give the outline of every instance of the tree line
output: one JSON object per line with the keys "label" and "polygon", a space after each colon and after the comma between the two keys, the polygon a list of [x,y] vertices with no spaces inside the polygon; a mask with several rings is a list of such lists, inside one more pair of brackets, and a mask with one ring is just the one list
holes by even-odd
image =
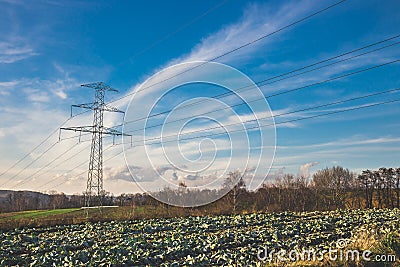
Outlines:
{"label": "tree line", "polygon": [[[174,198],[181,202],[173,201],[183,207],[188,206],[195,200],[223,195],[219,200],[204,206],[190,209],[202,214],[221,214],[251,212],[296,211],[310,211],[323,210],[377,208],[400,208],[400,168],[381,168],[377,170],[365,170],[358,175],[348,169],[338,166],[319,170],[309,178],[291,174],[281,174],[273,182],[265,183],[256,191],[248,191],[244,180],[245,174],[239,171],[230,172],[221,188],[212,190],[190,190],[182,181],[177,190],[166,188],[157,193],[159,198],[167,201]],[[6,212],[28,210],[82,207],[84,203],[84,196],[80,194],[70,195],[54,192],[48,194],[26,191],[0,191],[0,212]],[[160,206],[168,210],[172,207],[156,200],[146,193],[122,194],[118,196],[105,192],[102,201],[102,205],[133,206]]]}

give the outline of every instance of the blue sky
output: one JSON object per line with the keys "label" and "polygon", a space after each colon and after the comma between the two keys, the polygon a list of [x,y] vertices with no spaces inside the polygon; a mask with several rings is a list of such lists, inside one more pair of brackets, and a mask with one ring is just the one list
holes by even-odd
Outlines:
{"label": "blue sky", "polygon": [[[175,64],[196,60],[209,60],[336,2],[333,1],[80,1],[29,1],[0,0],[0,151],[0,174],[32,149],[68,118],[70,105],[92,101],[93,92],[78,85],[102,80],[121,92],[107,95],[108,100],[131,93],[154,74]],[[276,117],[276,153],[271,175],[281,171],[306,174],[323,167],[339,165],[358,172],[364,169],[398,166],[400,153],[399,102],[386,105],[284,124],[278,123],[344,108],[348,108],[400,98],[399,91],[333,106]],[[221,58],[215,61],[231,66],[257,82],[399,34],[400,17],[398,1],[371,1],[349,0],[319,15]],[[29,157],[0,177],[0,184],[10,180],[3,188],[48,190],[53,189],[69,193],[82,192],[85,185],[85,164],[71,172],[67,172],[88,158],[87,142],[76,145],[76,138],[61,142],[34,163],[19,173],[27,165],[59,139],[57,132]],[[396,63],[327,83],[270,98],[268,102],[274,115],[399,87],[399,64]],[[399,44],[315,71],[259,87],[264,96],[318,82],[351,72],[400,59]],[[226,147],[226,137],[214,138],[214,144],[204,142],[204,151],[212,150],[215,144],[221,147],[218,164],[204,173],[188,173],[166,166],[159,147],[150,152],[156,165],[170,177],[177,177],[181,180],[196,177],[203,180],[211,179],[215,173],[222,176],[223,162],[228,156],[222,152]],[[122,156],[117,156],[105,164],[106,190],[116,193],[140,190],[131,180]],[[174,91],[156,106],[157,111],[172,109],[182,101],[198,97],[209,97],[226,90],[217,86],[209,87],[199,84]],[[154,175],[140,160],[145,157],[140,150],[132,150],[131,158],[138,159],[133,168],[140,177]],[[86,114],[72,119],[65,126],[87,125],[91,123],[91,116]],[[141,104],[145,106],[154,102],[155,89],[142,92]],[[212,106],[201,105],[182,113],[194,117],[205,111],[210,111]],[[199,144],[194,142],[185,142],[188,157],[195,160]],[[106,120],[107,126],[121,124],[121,115],[107,114]],[[187,130],[214,126],[198,119],[187,126]],[[118,154],[121,145],[105,150],[105,158]],[[223,123],[229,122],[229,113],[220,112],[217,118]],[[241,106],[234,109],[243,119],[249,111]],[[126,109],[129,97],[112,104]],[[360,53],[400,41],[399,37],[384,44],[358,52]],[[66,154],[47,168],[40,169],[62,153]],[[225,104],[232,105],[239,103],[233,98],[225,98]],[[79,150],[83,151],[70,160],[65,160]],[[151,186],[158,181],[150,178],[146,183]],[[243,159],[235,156],[232,166]],[[111,144],[111,139],[107,139],[105,147]],[[148,134],[158,136],[156,130]],[[132,129],[142,126],[134,123]],[[161,122],[154,119],[148,124]],[[308,170],[307,166],[318,163]],[[171,133],[180,129],[171,128]]]}

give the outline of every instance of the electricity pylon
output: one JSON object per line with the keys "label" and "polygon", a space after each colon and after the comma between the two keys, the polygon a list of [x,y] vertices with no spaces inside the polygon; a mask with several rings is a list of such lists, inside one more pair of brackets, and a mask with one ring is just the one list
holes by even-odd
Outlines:
{"label": "electricity pylon", "polygon": [[90,157],[88,171],[87,186],[85,194],[85,206],[89,207],[93,204],[92,197],[96,194],[98,200],[96,204],[100,207],[102,206],[102,200],[104,195],[103,184],[103,135],[108,135],[119,136],[124,134],[114,129],[105,127],[103,125],[104,111],[124,113],[124,112],[114,107],[108,106],[104,101],[105,91],[119,92],[102,82],[98,82],[96,83],[84,84],[80,86],[92,88],[95,90],[95,98],[93,103],[88,103],[75,105],[71,105],[71,117],[73,108],[74,107],[89,109],[93,110],[94,115],[93,120],[93,125],[89,126],[67,127],[60,128],[60,135],[62,130],[68,130],[82,133],[83,132],[92,133]]}

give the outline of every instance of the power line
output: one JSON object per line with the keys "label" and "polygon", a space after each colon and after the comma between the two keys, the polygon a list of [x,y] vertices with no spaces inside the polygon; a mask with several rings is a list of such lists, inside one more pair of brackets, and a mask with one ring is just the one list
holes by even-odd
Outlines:
{"label": "power line", "polygon": [[133,55],[127,60],[131,61],[135,58],[151,49],[170,38],[174,35],[185,29],[189,26],[193,24],[206,16],[222,6],[226,4],[229,0],[225,0],[210,8],[203,13],[181,26],[173,32],[169,33],[158,40],[149,45]]}
{"label": "power line", "polygon": [[[307,117],[292,120],[270,124],[263,125],[259,125],[255,127],[248,128],[239,130],[231,131],[229,133],[233,132],[249,130],[261,127],[271,126],[279,124],[283,124],[296,121],[324,116],[361,109],[371,107],[392,103],[400,101],[400,99],[393,100],[387,101],[365,105],[360,107],[350,108],[326,113]],[[373,94],[349,99],[321,105],[319,106],[308,108],[303,109],[278,115],[277,116],[287,115],[300,112],[302,111],[314,109],[322,107],[355,100],[358,99],[369,97],[377,94]],[[156,140],[160,140],[159,142],[150,143],[150,145],[160,143],[172,142],[170,141],[160,141],[164,138],[179,136],[180,135],[170,135],[165,137],[161,137],[151,138],[143,140],[145,142]],[[220,133],[216,134],[212,134],[202,135],[194,137],[179,139],[180,141],[212,136],[217,135],[226,134],[224,133]],[[390,90],[384,92],[386,93],[400,90],[400,88]],[[198,132],[200,130],[196,130],[191,132],[186,132],[185,135]],[[273,118],[270,116],[266,117],[262,117],[257,120],[263,120],[269,118]],[[206,128],[200,131],[206,131],[216,127],[211,128]],[[135,147],[145,145],[140,143],[133,146]],[[130,144],[128,143],[120,143],[115,145],[126,144]],[[241,122],[235,124],[241,124],[246,121]],[[253,119],[248,121],[254,121]]]}
{"label": "power line", "polygon": [[[333,58],[335,58],[361,50],[363,48],[359,48],[349,52],[327,59],[318,62],[299,69],[290,71],[270,78],[255,82],[255,84],[261,84],[263,86],[287,79],[313,71],[320,69],[349,60],[371,53],[393,46],[399,44],[400,42],[398,42],[382,47],[360,54],[347,58],[341,60],[333,63],[309,70],[277,80],[273,81],[269,83],[263,84],[266,81],[272,80],[272,79],[296,72],[299,70],[303,70],[311,66],[314,66],[322,62],[326,62]],[[149,115],[150,116],[140,118],[126,122],[123,124],[116,125],[115,127],[121,126],[130,123],[169,113],[169,112],[188,107],[211,100],[208,97],[207,99],[203,99],[192,103],[186,104],[176,108],[157,113]],[[233,95],[238,91],[240,91],[244,89],[253,87],[253,85],[249,85],[251,86],[246,86],[238,88],[237,91],[232,92],[232,91],[227,92],[210,97],[214,99],[219,99],[229,95]],[[397,36],[363,47],[370,47],[377,44],[381,43],[385,41],[400,37],[400,35]],[[217,110],[200,114],[202,115],[217,111]],[[157,126],[164,125],[162,124]]]}
{"label": "power line", "polygon": [[[340,1],[343,2],[345,1]],[[225,55],[220,55],[223,56]],[[238,49],[240,49],[239,47]]]}
{"label": "power line", "polygon": [[318,67],[295,74],[285,77],[266,83],[263,82],[265,82],[269,80],[269,79],[258,82],[257,84],[262,84],[259,86],[263,86],[275,83],[280,81],[298,76],[307,73],[327,67],[340,63],[357,58],[365,55],[379,51],[396,45],[400,44],[400,42],[396,42],[385,46],[374,49],[363,53],[346,58],[338,61],[334,62]]}
{"label": "power line", "polygon": [[[64,162],[64,164],[68,162],[77,155],[79,154],[89,147],[90,146],[85,146],[87,147],[83,147],[82,150],[81,150],[74,154],[70,156],[70,157],[56,165],[51,168],[42,174],[42,175],[49,172],[50,171],[63,164]],[[82,163],[74,168],[72,169],[74,170],[79,167],[80,167],[89,162],[89,160],[86,160],[86,161]],[[35,189],[39,188],[50,183],[52,181],[50,181],[40,186],[36,188]],[[113,147],[113,145],[112,145],[103,150],[105,151],[104,152]],[[82,141],[81,142],[81,143],[86,142],[88,142],[92,140],[90,139]],[[69,173],[71,170],[68,172]]]}
{"label": "power line", "polygon": [[[85,164],[89,163],[89,160],[87,160],[82,163],[69,170],[65,173],[62,175],[64,175],[68,174],[77,169]],[[37,190],[42,187],[44,187],[44,186],[49,184],[55,180],[56,179],[53,179],[35,188],[35,190]],[[105,152],[114,146],[115,145],[111,145],[105,149],[104,150],[103,152]],[[63,162],[65,163],[69,161],[72,157],[71,157],[65,161]]]}
{"label": "power line", "polygon": [[[66,151],[61,153],[63,154],[58,156],[50,162],[48,163],[35,173],[24,179],[26,181],[21,181],[17,184],[11,187],[11,188],[15,188],[16,187],[20,184],[21,185],[27,183],[26,179],[31,179],[35,177],[40,171],[49,166],[55,161],[69,152],[73,148],[77,146],[75,145],[74,145]],[[88,146],[86,146],[76,153],[72,155],[64,161],[62,161],[51,168],[45,171],[42,175],[47,173],[57,167],[70,160],[85,150]],[[41,157],[49,151],[52,147],[46,151],[45,151],[38,157]],[[78,144],[91,141],[90,139],[88,140],[84,140],[79,142]],[[56,143],[59,143],[63,141],[63,140],[72,139],[70,138],[65,138],[60,140]],[[34,163],[35,162],[31,162],[25,169]],[[73,138],[79,137],[77,136],[73,136]],[[38,159],[33,160],[37,162]]]}
{"label": "power line", "polygon": [[[206,60],[207,62],[214,61],[239,50],[251,45],[264,39],[274,35],[287,29],[303,22],[322,13],[339,5],[347,1],[348,0],[342,0],[319,10],[313,13],[293,22],[282,27],[274,31],[265,34],[260,37],[228,51],[220,55],[210,59]],[[167,78],[158,82],[142,88],[131,93],[129,93],[124,96],[115,99],[109,102],[110,103],[116,102],[129,96],[145,90],[161,83],[165,82],[194,69],[207,63],[203,63],[201,64]]]}
{"label": "power line", "polygon": [[[144,48],[129,58],[128,60],[131,61],[138,56],[144,53],[158,45],[163,42],[167,40],[174,35],[178,33],[201,19],[219,8],[226,4],[230,0],[223,0],[223,1],[207,10],[205,12],[191,20],[174,31],[168,34]],[[70,117],[75,117],[86,113],[90,110],[86,110],[72,116]],[[108,103],[112,103],[115,102],[124,98],[123,96],[122,98],[118,98],[111,101]]]}
{"label": "power line", "polygon": [[[51,190],[63,184],[64,184],[70,180],[66,178],[63,182],[59,183],[48,189],[46,190]],[[122,149],[122,151],[116,154],[111,157],[104,160],[103,162],[106,162],[114,158],[119,155],[124,151]],[[84,164],[80,164],[66,173],[65,174],[69,173],[83,165]],[[86,170],[76,175],[77,176],[79,176],[85,174],[87,172]],[[115,146],[116,145],[111,145],[111,146],[104,150],[104,152],[110,148]],[[46,183],[46,184],[42,185],[42,187],[47,184],[50,184],[48,183],[55,181],[53,180],[50,181]],[[85,162],[83,163],[87,163],[90,161],[88,160]]]}
{"label": "power line", "polygon": [[[344,103],[352,101],[366,98],[370,97],[389,93],[398,92],[400,88],[397,88],[389,90],[370,94],[352,98],[333,102],[302,109],[294,111],[286,112],[270,116],[254,119],[238,122],[240,123],[234,123],[223,126],[226,127],[233,126],[243,124],[243,123],[254,122],[271,118],[298,113],[300,112],[312,110],[320,108]],[[201,129],[184,133],[181,133],[179,136],[200,132],[216,129],[221,128],[218,126],[209,128],[203,129]],[[169,135],[171,136],[161,137],[164,138],[173,137],[177,135]],[[145,141],[150,141],[155,139],[159,139],[159,137],[151,139],[149,139]]]}
{"label": "power line", "polygon": [[4,183],[0,185],[2,187],[16,177],[30,166],[38,160],[45,154],[53,148],[58,142],[54,142],[49,148],[43,152],[37,157],[27,165],[18,172],[12,176]]}
{"label": "power line", "polygon": [[[295,73],[302,70],[342,57],[353,53],[359,51],[396,39],[400,37],[400,34],[392,37],[384,39],[350,51],[346,52],[340,54],[299,68],[253,83],[262,85],[263,86],[287,79],[307,73],[340,63],[384,49],[400,44],[397,42],[381,47],[356,55],[347,58],[325,65],[302,72],[293,75],[287,76],[289,74]],[[210,99],[203,99],[198,101],[180,106],[176,108],[153,114],[148,116],[125,122],[122,124],[115,125],[114,127],[117,127],[149,118],[158,116],[169,113],[169,112],[188,107],[208,101]],[[209,98],[218,99],[231,95],[235,94],[237,92],[247,88],[251,89],[253,85],[238,88],[236,91],[231,91],[220,94],[211,97]],[[211,111],[206,112],[198,115],[204,115],[236,106],[246,104],[244,103],[240,104]],[[146,127],[146,129],[164,125],[164,124],[151,125],[153,126]],[[183,120],[190,117],[185,118],[168,122],[166,124],[174,122]],[[73,136],[66,138],[60,139],[62,140],[72,139],[78,136]],[[134,130],[130,131],[130,133],[143,130],[141,129]],[[268,83],[263,83],[271,80],[275,80]],[[274,79],[284,77],[277,80]],[[82,135],[88,135],[87,133]],[[258,101],[259,99],[255,100]]]}
{"label": "power line", "polygon": [[345,2],[347,0],[342,0],[315,12],[309,15],[278,29],[270,33],[264,35],[250,42],[244,44],[223,54],[213,58],[208,61],[213,61],[220,58],[253,44],[266,38],[278,33],[307,20],[324,12]]}
{"label": "power line", "polygon": [[363,69],[348,73],[338,76],[319,82],[300,87],[280,92],[267,96],[267,98],[269,98],[284,94],[285,94],[303,89],[317,85],[340,79],[368,71],[392,64],[397,63],[400,61],[400,59],[396,59],[398,60],[394,60],[377,65]]}
{"label": "power line", "polygon": [[[40,171],[49,166],[55,161],[63,156],[75,147],[76,147],[76,143],[75,145],[65,151],[50,162],[48,163],[35,173],[26,178],[18,183],[11,188],[13,188],[17,187],[19,185],[25,184],[27,181],[27,179],[31,179],[35,177]],[[63,161],[42,173],[42,175],[61,165],[66,162],[67,162],[85,150],[88,146],[87,146],[85,147],[84,147],[79,151],[68,158],[64,161]],[[36,159],[27,166],[23,169],[25,169],[31,165],[35,162],[50,150],[52,147],[49,148],[49,149],[45,151]],[[71,139],[71,138],[71,137],[67,138],[61,139],[60,140],[53,145],[53,146],[58,143],[62,142],[64,140]],[[84,140],[79,142],[78,144],[91,141],[89,138],[88,140]],[[75,138],[79,136],[73,136],[72,138],[73,138]],[[8,180],[7,182],[3,184],[5,184],[9,182]],[[13,177],[9,178],[12,179]],[[55,132],[51,133],[54,134],[54,133]],[[106,150],[107,149],[103,150],[106,151]]]}
{"label": "power line", "polygon": [[[49,140],[52,135],[56,133],[59,129],[61,127],[67,123],[71,118],[67,118],[62,124],[53,131],[41,142],[37,145],[29,152],[21,158],[11,166],[5,171],[0,174],[0,177],[7,173],[16,166],[28,157],[42,145],[48,140]],[[7,182],[0,185],[0,187],[1,187],[7,183],[9,182]]]}
{"label": "power line", "polygon": [[[246,47],[271,36],[303,22],[307,20],[339,5],[347,1],[348,0],[341,0],[331,5],[317,11],[300,19],[295,21],[276,30],[272,32],[267,33],[256,39],[246,43],[240,46],[208,60],[206,61],[213,61]],[[193,69],[202,66],[199,65],[185,71],[172,76],[161,81],[146,87],[140,89],[136,91],[115,99],[108,102],[108,104],[113,103],[120,100],[144,90],[152,87],[158,84],[169,80],[177,76],[185,73]],[[78,116],[89,112],[89,110],[86,110],[71,117]]]}
{"label": "power line", "polygon": [[[289,123],[304,120],[331,115],[334,114],[347,112],[365,108],[373,107],[392,103],[399,102],[400,100],[400,99],[396,99],[394,100],[386,101],[367,105],[353,108],[351,108],[335,111],[330,112],[322,114],[315,115],[307,117],[299,118],[281,122],[279,122],[271,124],[259,125],[254,127],[246,128],[245,130],[239,129],[241,130],[233,130],[228,133],[244,131],[255,129],[261,127],[271,126],[276,125]],[[179,140],[182,141],[200,138],[204,137],[208,137],[212,136],[226,134],[224,133],[218,133],[214,134],[211,134],[193,137],[181,139]],[[171,142],[175,141],[173,140],[171,141],[163,141],[163,143]],[[154,142],[156,143],[152,143],[149,145],[160,143],[162,142]]]}
{"label": "power line", "polygon": [[[76,166],[65,173],[63,175],[70,173],[75,170],[79,168],[80,167],[81,167],[89,162],[89,160],[87,160],[82,163]],[[47,185],[51,183],[52,181],[53,183],[55,179],[52,179],[38,187],[35,188],[35,190],[39,190],[38,189]],[[82,174],[87,172],[86,169]],[[52,189],[51,187],[49,190]]]}
{"label": "power line", "polygon": [[[233,107],[242,105],[262,100],[284,94],[308,88],[314,86],[324,84],[329,82],[347,77],[378,68],[399,62],[400,60],[400,59],[392,61],[391,61],[363,69],[348,73],[331,78],[318,82],[299,87],[269,95],[262,97],[264,98],[257,98],[246,102],[233,105],[215,110],[205,112],[198,115],[203,115],[211,113],[222,110],[229,109]],[[164,123],[167,124],[171,123],[190,118],[191,117],[186,117],[186,118],[174,120]],[[148,126],[150,127],[145,127],[145,129],[164,125],[165,124],[156,124],[158,125]],[[141,130],[143,129],[136,129],[134,130],[128,131],[125,133],[131,133],[136,132]],[[136,121],[138,120],[135,120],[126,122],[127,123],[131,123]],[[167,111],[170,112],[174,110],[172,110]],[[116,125],[119,126],[121,125]]]}
{"label": "power line", "polygon": [[[252,130],[257,128],[270,126],[290,123],[299,121],[304,120],[312,119],[320,117],[327,116],[334,114],[342,113],[373,107],[394,103],[400,101],[400,99],[393,99],[395,100],[384,101],[356,107],[343,109],[310,116],[288,120],[271,124],[259,125],[252,127],[230,131],[229,133]],[[274,116],[283,116],[291,114],[323,107],[334,105],[365,98],[382,94],[399,91],[400,88],[393,89],[371,94],[361,96],[339,101],[337,101],[321,105],[302,109],[290,112],[282,113]],[[221,133],[212,133],[198,136],[182,138],[181,137],[180,141],[190,140],[200,138],[215,136],[226,134],[226,132]],[[152,142],[146,145],[151,145],[161,143],[168,143],[176,140],[168,140],[166,141],[160,141]],[[78,168],[89,161],[84,162],[84,163],[77,166],[66,173],[65,174],[69,173]],[[105,160],[105,162],[110,160],[124,152],[122,151],[115,155]],[[149,139],[143,141],[145,142],[152,141],[162,139],[160,138],[153,138]],[[61,183],[56,185],[49,189],[49,190],[61,185],[67,182],[69,180],[66,180]],[[112,147],[129,143],[120,143],[111,146],[106,149],[107,150]],[[136,144],[132,147],[144,146],[144,143]],[[55,180],[51,180],[41,186],[42,187],[50,183]],[[260,121],[271,117],[264,117],[259,119]],[[215,128],[215,127],[203,129],[205,131]],[[196,132],[186,132],[185,135]]]}
{"label": "power line", "polygon": [[[317,11],[311,14],[293,22],[274,31],[269,33],[265,34],[258,38],[226,52],[218,56],[208,60],[209,61],[213,61],[220,58],[239,50],[243,48],[251,45],[255,43],[271,36],[303,22],[307,20],[339,5],[347,1],[348,0],[343,0],[335,3],[331,5]],[[138,92],[146,89],[155,85],[157,84],[153,84],[150,86],[145,88],[141,88],[141,89],[135,92],[133,92],[122,97],[117,98],[107,103],[112,103],[118,101]],[[164,82],[173,78],[190,70],[190,69],[182,73],[172,76],[167,79],[160,82]],[[70,118],[78,116],[84,114],[88,112],[88,110],[87,110],[80,113],[74,115]],[[63,125],[65,124],[62,124],[59,128]],[[29,156],[28,154],[26,157]],[[200,66],[195,66],[198,67]]]}
{"label": "power line", "polygon": [[[14,186],[14,188],[27,183],[28,181],[33,179],[38,176],[39,173],[46,168],[47,168],[53,163],[60,158],[65,155],[74,148],[77,147],[77,144],[75,144],[69,148],[65,151],[64,151],[59,155],[52,160],[46,164],[41,168],[34,173],[22,180]],[[83,150],[87,148],[88,147],[83,147],[77,154],[81,153]],[[47,170],[47,171],[41,174],[42,175],[50,171],[51,170]],[[62,162],[63,164],[63,161],[61,161],[60,166]],[[75,156],[75,155],[76,154],[72,155]]]}
{"label": "power line", "polygon": [[[284,94],[308,88],[314,86],[319,85],[368,71],[372,70],[399,62],[400,60],[392,60],[394,61],[387,62],[377,65],[359,70],[337,76],[329,79],[284,91],[251,100],[245,103],[241,103],[218,109],[205,112],[197,115],[204,115],[246,104],[258,101]],[[263,86],[296,76],[339,63],[365,55],[371,53],[399,44],[400,42],[391,44],[347,58],[325,65],[302,72],[267,83],[263,84],[262,83],[266,81],[271,80],[276,77],[281,77],[286,74],[283,74],[254,83],[256,84],[262,84],[259,86]],[[368,47],[388,41],[400,37],[400,35],[395,36],[357,49],[318,62],[326,62],[333,58],[337,58],[344,55],[352,53],[355,51],[359,51]],[[129,121],[113,126],[118,127],[127,124],[168,113],[176,109],[172,109],[154,114],[147,117],[144,117]],[[163,123],[144,127],[147,129],[187,119],[193,117],[191,116]],[[220,94],[210,97],[217,99],[235,93],[235,92],[230,91],[225,93]],[[209,98],[185,105],[176,108],[181,109],[202,102],[209,101]],[[317,62],[297,70],[303,70],[310,66],[314,66],[320,63]],[[144,129],[136,129],[125,132],[128,133],[133,133]],[[237,89],[238,90],[249,88],[249,86],[245,86]],[[286,73],[294,73],[296,70],[294,70]]]}
{"label": "power line", "polygon": [[[313,17],[330,9],[346,1],[347,0],[343,0],[334,4],[322,9],[307,16],[301,19],[287,25],[277,30],[270,33],[264,35],[250,42],[244,44],[236,48],[226,52],[212,59],[211,60],[211,61],[215,60],[232,53],[266,38],[282,31],[288,28],[296,25],[304,21]],[[28,154],[0,175],[0,176],[6,173],[13,168],[27,157],[35,150],[39,147],[46,141],[50,138],[50,136],[56,132],[55,130],[52,134],[36,147]],[[40,157],[37,158],[20,171],[18,174],[20,173],[35,162],[42,156],[45,154],[43,152]],[[145,89],[147,88],[142,88],[142,89],[135,92],[133,93],[136,93]],[[2,186],[8,183],[10,180],[0,185]],[[168,80],[173,78],[177,76],[177,75],[171,76],[173,77],[168,78]],[[119,100],[123,98],[111,101],[112,102],[118,101]],[[124,98],[130,95],[129,94],[123,97]],[[50,149],[52,148],[47,149],[45,153]],[[86,112],[82,112],[81,114],[85,113]],[[75,116],[80,115],[79,113]],[[72,118],[72,117],[67,120],[67,121]],[[65,124],[65,123],[61,125],[61,126]],[[187,72],[188,70],[184,71]],[[151,85],[154,86],[155,84]]]}
{"label": "power line", "polygon": [[[282,77],[299,71],[304,70],[311,67],[336,59],[354,53],[383,43],[396,39],[400,37],[400,34],[372,43],[364,46],[347,52],[341,53],[341,54],[318,61],[309,65],[304,66],[297,69],[292,70],[266,79],[262,81],[267,81]],[[394,44],[383,47],[384,48],[394,45]],[[372,52],[378,51],[376,50],[372,50]],[[397,44],[399,43],[394,43]]]}
{"label": "power line", "polygon": [[[319,82],[300,87],[289,90],[288,90],[271,95],[267,96],[264,97],[266,98],[270,98],[279,95],[295,91],[313,86],[318,85],[338,79],[346,77],[357,74],[362,72],[371,70],[380,67],[395,63],[396,63],[400,60],[393,60],[395,61],[388,62],[378,65],[373,66],[368,68],[356,71],[342,75],[332,78]],[[370,51],[352,57],[350,58],[354,58],[367,53],[372,52]],[[395,37],[397,36],[386,39],[387,40],[391,40],[398,37],[399,36]],[[394,45],[398,43],[397,41],[397,43],[385,46],[385,48]],[[376,51],[379,50],[384,48],[379,48],[372,51]],[[214,111],[208,112],[205,114],[217,111],[215,109]],[[139,130],[132,130],[134,131],[128,131],[130,132],[134,132]],[[237,106],[243,104],[242,102],[241,104],[235,105],[233,106]],[[156,126],[151,126],[149,127],[145,127],[148,128],[154,127]],[[384,40],[377,43],[381,43],[386,40]],[[2,185],[9,183],[9,181],[8,181]],[[70,117],[66,122],[62,123],[64,124],[70,119]],[[341,61],[348,60],[349,59],[345,59]],[[41,143],[44,143],[49,137],[43,142]],[[366,46],[369,47],[373,44]],[[344,54],[348,54],[350,52],[348,52]],[[171,121],[170,123],[171,123],[175,121]],[[359,50],[361,49],[357,49],[355,50]],[[54,134],[54,132],[50,135]],[[228,108],[232,108],[232,105],[231,107]]]}
{"label": "power line", "polygon": [[[58,164],[54,166],[45,172],[46,173],[51,170],[63,164],[64,163],[68,162],[70,160],[81,153],[90,146],[86,146],[84,147],[80,150],[63,161],[62,161]],[[88,141],[92,141],[90,140],[85,140],[85,142]],[[44,174],[43,172],[42,176]]]}

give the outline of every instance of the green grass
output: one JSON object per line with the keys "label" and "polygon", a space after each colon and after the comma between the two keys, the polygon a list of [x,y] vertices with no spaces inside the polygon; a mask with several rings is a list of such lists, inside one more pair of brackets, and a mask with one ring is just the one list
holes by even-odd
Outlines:
{"label": "green grass", "polygon": [[0,219],[13,219],[15,220],[20,219],[24,219],[35,218],[44,217],[68,213],[75,211],[80,210],[80,208],[68,208],[70,209],[65,209],[45,210],[34,210],[30,211],[14,212],[8,216],[5,213]]}
{"label": "green grass", "polygon": [[26,211],[14,212],[0,213],[0,220],[3,219],[11,218],[12,217],[18,215],[31,213],[38,212],[35,210],[29,210],[31,211]]}
{"label": "green grass", "polygon": [[99,213],[99,209],[90,209],[86,211],[79,208],[60,209],[50,210],[37,210],[16,212],[4,213],[0,214],[0,230],[28,227],[37,227],[61,224],[76,224],[91,221],[129,220],[150,218],[171,217],[178,217],[199,214],[190,214],[190,210],[184,210],[173,207],[166,209],[162,207],[146,206],[138,206],[134,207],[124,206],[119,207],[104,207]]}

